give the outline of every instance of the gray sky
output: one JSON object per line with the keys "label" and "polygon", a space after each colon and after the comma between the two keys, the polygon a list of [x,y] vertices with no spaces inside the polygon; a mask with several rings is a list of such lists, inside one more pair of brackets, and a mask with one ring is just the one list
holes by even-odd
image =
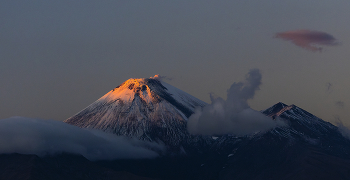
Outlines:
{"label": "gray sky", "polygon": [[[262,84],[254,99],[249,101],[250,107],[257,110],[265,109],[280,101],[289,104],[294,104],[327,121],[333,122],[335,116],[340,118],[346,125],[350,125],[350,85],[349,81],[350,73],[350,24],[348,19],[350,15],[350,0],[298,0],[288,1],[284,0],[246,1],[241,0],[213,1],[198,0],[188,1],[181,0],[173,1],[116,1],[66,0],[18,1],[2,0],[0,4],[0,119],[16,116],[61,120],[68,118],[87,106],[121,83],[130,78],[148,77],[158,74],[172,78],[167,82],[205,101],[210,103],[209,93],[213,93],[226,99],[226,92],[233,82],[241,81],[251,68],[259,68],[262,75]],[[328,33],[340,43],[335,46],[323,46],[322,52],[310,51],[285,40],[274,37],[277,33],[302,29]]]}

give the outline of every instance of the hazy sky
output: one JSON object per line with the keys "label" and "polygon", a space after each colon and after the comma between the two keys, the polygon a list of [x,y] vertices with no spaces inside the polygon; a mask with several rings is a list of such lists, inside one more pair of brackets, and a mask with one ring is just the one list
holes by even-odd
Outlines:
{"label": "hazy sky", "polygon": [[[123,1],[59,0],[23,1],[1,0],[0,8],[0,119],[16,116],[21,116],[46,119],[64,120],[81,110],[127,79],[149,77],[158,74],[172,78],[166,82],[210,103],[209,93],[213,93],[226,99],[226,92],[233,83],[243,80],[250,69],[259,68],[262,75],[262,84],[249,104],[253,109],[260,110],[265,109],[280,101],[289,104],[294,104],[327,121],[334,121],[335,117],[340,118],[346,125],[350,125],[350,61],[350,0],[344,0],[267,0],[263,1],[245,0],[211,1],[199,0],[187,1],[183,0],[171,1]],[[339,44],[334,46],[321,45],[322,52],[310,50],[297,45],[293,42],[274,37],[278,33],[297,30],[321,31],[335,38]]]}

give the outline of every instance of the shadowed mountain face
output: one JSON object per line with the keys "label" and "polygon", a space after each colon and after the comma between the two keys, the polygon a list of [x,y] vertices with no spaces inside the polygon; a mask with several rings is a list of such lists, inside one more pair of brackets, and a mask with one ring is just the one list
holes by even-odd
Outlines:
{"label": "shadowed mountain face", "polygon": [[195,108],[204,106],[206,103],[166,83],[153,78],[146,78],[144,79],[129,79],[75,115],[64,121],[65,122],[79,127],[96,129],[122,136],[125,136],[153,142],[158,142],[167,146],[169,150],[178,152],[185,150],[189,151],[188,146],[195,145],[205,144],[211,139],[191,135],[186,131],[187,118],[194,112]]}

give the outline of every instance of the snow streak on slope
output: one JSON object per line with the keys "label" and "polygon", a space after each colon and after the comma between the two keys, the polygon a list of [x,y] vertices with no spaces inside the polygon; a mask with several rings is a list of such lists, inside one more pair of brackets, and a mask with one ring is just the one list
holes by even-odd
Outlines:
{"label": "snow streak on slope", "polygon": [[189,136],[186,129],[186,123],[187,119],[194,111],[197,106],[203,107],[206,103],[176,88],[157,79],[151,78],[145,78],[143,79],[129,79],[114,89],[112,90],[83,110],[65,121],[67,123],[84,128],[89,128],[98,129],[119,135],[127,136],[149,141],[160,141],[171,146],[177,146]]}

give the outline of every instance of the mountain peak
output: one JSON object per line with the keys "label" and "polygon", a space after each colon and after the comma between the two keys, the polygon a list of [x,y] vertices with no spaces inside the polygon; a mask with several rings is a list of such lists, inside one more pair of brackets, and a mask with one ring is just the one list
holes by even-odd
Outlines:
{"label": "mountain peak", "polygon": [[127,80],[123,83],[121,84],[123,85],[134,84],[138,85],[142,84],[146,84],[145,83],[146,78],[131,78]]}
{"label": "mountain peak", "polygon": [[315,136],[331,131],[335,130],[336,128],[335,126],[328,122],[324,121],[321,119],[301,108],[295,105],[287,105],[283,103],[280,102],[269,108],[261,112],[264,114],[274,119],[278,117],[283,119],[287,121],[289,125],[295,129],[303,129],[302,131],[306,132],[305,129],[307,129]]}
{"label": "mountain peak", "polygon": [[171,146],[177,146],[189,135],[186,128],[186,123],[187,119],[194,111],[196,107],[201,107],[206,105],[206,103],[173,86],[159,80],[159,76],[148,78],[132,78],[127,80],[75,115],[66,120],[64,122],[84,128],[88,128],[97,129],[123,136],[134,137],[138,139],[150,141],[160,141]]}
{"label": "mountain peak", "polygon": [[127,80],[118,86],[114,89],[111,91],[114,91],[118,89],[122,89],[127,88],[131,90],[133,90],[139,92],[140,90],[145,91],[148,85],[151,81],[158,82],[156,83],[161,84],[159,80],[156,78],[151,77],[149,78],[131,78]]}

